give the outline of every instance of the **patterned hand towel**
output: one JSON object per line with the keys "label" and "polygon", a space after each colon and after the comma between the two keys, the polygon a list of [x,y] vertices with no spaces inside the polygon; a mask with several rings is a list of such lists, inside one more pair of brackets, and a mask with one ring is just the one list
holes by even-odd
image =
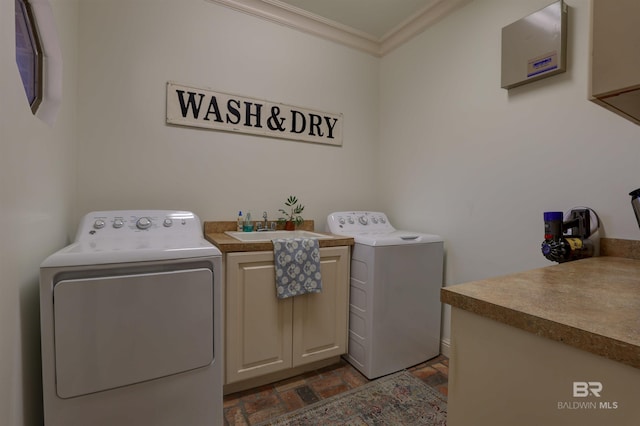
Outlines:
{"label": "patterned hand towel", "polygon": [[276,296],[281,299],[303,294],[308,293],[319,293],[322,289],[322,285],[320,267],[320,253],[318,240],[313,238],[293,238],[289,239],[276,239],[272,240],[274,247],[275,270],[276,276]]}

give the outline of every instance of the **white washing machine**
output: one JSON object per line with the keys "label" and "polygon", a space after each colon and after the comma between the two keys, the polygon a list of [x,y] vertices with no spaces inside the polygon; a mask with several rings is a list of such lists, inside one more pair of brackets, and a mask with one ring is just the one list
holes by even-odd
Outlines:
{"label": "white washing machine", "polygon": [[222,292],[220,251],[204,239],[200,221],[192,212],[151,210],[147,211],[106,211],[89,213],[81,222],[74,242],[46,259],[40,268],[40,291],[44,413],[46,426],[171,426],[180,425],[207,426],[223,424],[222,390]]}
{"label": "white washing machine", "polygon": [[440,292],[443,282],[443,239],[436,235],[397,230],[392,226],[384,213],[363,211],[335,212],[329,216],[327,223],[329,233],[354,237],[355,244],[352,251],[350,289],[349,344],[347,360],[368,378],[372,379],[410,367],[440,355],[441,309]]}

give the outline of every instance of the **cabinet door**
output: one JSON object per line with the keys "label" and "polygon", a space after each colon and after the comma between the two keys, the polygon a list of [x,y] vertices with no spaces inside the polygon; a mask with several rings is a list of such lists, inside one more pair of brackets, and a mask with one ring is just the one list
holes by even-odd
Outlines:
{"label": "cabinet door", "polygon": [[226,360],[226,383],[231,383],[290,368],[292,364],[291,358],[292,330],[291,318],[292,314],[292,299],[277,299],[276,295],[273,253],[269,252],[228,253],[226,264],[226,324],[225,328]]}
{"label": "cabinet door", "polygon": [[592,5],[592,25],[591,43],[592,51],[591,60],[592,96],[610,93],[640,87],[640,55],[638,49],[640,42],[640,32],[638,28],[638,17],[640,13],[640,2],[636,0],[593,0]]}
{"label": "cabinet door", "polygon": [[293,367],[347,353],[348,323],[349,275],[350,260],[348,246],[341,247],[321,248],[322,292],[309,294],[294,297],[293,310]]}
{"label": "cabinet door", "polygon": [[640,44],[640,32],[638,28],[638,16],[640,12],[640,2],[636,0],[592,0],[591,55],[591,71],[590,76],[591,82],[590,99],[601,106],[640,125],[640,55],[638,51]]}

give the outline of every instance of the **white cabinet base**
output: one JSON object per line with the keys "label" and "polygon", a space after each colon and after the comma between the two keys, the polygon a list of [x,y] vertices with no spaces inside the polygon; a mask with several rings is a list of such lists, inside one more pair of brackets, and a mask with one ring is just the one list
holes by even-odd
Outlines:
{"label": "white cabinet base", "polygon": [[[452,308],[451,321],[452,334],[448,392],[448,426],[484,425],[488,424],[530,426],[549,425],[636,425],[640,416],[640,405],[637,398],[640,393],[640,370],[576,348],[501,323],[457,308]],[[577,395],[587,392],[590,396],[574,396],[574,382],[591,382],[592,385],[577,383]],[[596,382],[602,384],[602,390],[597,393],[599,386]]]}
{"label": "white cabinet base", "polygon": [[322,289],[320,293],[306,294],[284,299],[277,299],[276,294],[273,252],[269,251],[231,253],[226,255],[225,370],[225,392],[242,387],[249,383],[254,386],[294,375],[336,362],[347,350],[348,311],[349,297],[349,246],[320,248],[321,259]]}
{"label": "white cabinet base", "polygon": [[297,367],[291,368],[273,373],[233,383],[225,384],[223,387],[223,391],[224,395],[246,390],[287,379],[298,375],[330,366],[341,362],[341,356],[336,356],[330,358]]}

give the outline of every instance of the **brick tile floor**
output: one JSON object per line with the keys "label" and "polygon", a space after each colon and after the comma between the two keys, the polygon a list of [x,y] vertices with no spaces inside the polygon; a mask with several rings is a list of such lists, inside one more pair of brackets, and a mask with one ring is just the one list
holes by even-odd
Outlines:
{"label": "brick tile floor", "polygon": [[[238,425],[253,425],[268,419],[300,408],[318,401],[357,387],[369,382],[367,378],[345,361],[341,359],[340,363],[309,373],[257,388],[228,395],[224,399],[224,409],[225,425],[233,426]],[[446,396],[448,393],[448,370],[449,360],[444,356],[440,356],[408,369],[408,371]]]}

